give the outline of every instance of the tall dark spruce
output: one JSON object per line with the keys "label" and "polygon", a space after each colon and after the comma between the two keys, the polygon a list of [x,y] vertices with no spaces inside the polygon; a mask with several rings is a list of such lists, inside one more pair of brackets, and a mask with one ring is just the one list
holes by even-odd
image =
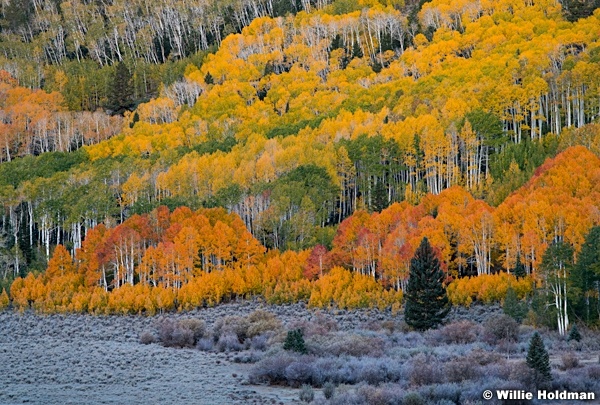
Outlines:
{"label": "tall dark spruce", "polygon": [[409,278],[405,296],[406,303],[405,308],[405,320],[407,324],[419,330],[424,330],[436,327],[442,322],[450,310],[450,306],[446,291],[443,283],[445,275],[441,268],[440,263],[426,237],[424,238],[411,261]]}
{"label": "tall dark spruce", "polygon": [[542,339],[538,332],[535,332],[531,339],[526,359],[527,365],[531,368],[534,373],[534,378],[536,386],[538,387],[552,380],[551,371],[548,352],[547,352]]}
{"label": "tall dark spruce", "polygon": [[114,114],[118,114],[122,115],[125,111],[130,111],[134,108],[133,95],[133,91],[132,76],[128,68],[123,62],[116,63],[116,65],[112,83],[108,93],[108,98],[106,106]]}

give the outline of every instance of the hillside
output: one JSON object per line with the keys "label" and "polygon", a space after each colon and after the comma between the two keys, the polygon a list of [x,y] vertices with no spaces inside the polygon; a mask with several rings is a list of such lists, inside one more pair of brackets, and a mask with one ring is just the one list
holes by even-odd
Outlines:
{"label": "hillside", "polygon": [[[424,235],[434,243],[450,280],[475,275],[507,287],[505,276],[522,259],[527,274],[536,280],[547,247],[554,241],[567,241],[578,253],[587,233],[598,223],[598,168],[600,77],[599,11],[574,11],[572,2],[449,2],[434,0],[417,9],[413,3],[365,1],[306,2],[285,10],[286,2],[230,3],[223,10],[220,2],[203,4],[204,10],[166,4],[152,10],[136,4],[34,4],[35,13],[3,27],[4,69],[0,90],[1,121],[0,200],[4,209],[0,238],[4,286],[17,279],[10,290],[13,305],[48,310],[134,312],[193,307],[239,296],[262,295],[273,303],[306,299],[318,306],[334,301],[341,306],[398,305],[412,253]],[[26,77],[35,62],[43,68],[35,84]],[[73,9],[90,20],[66,18]],[[531,278],[519,293],[522,297],[531,290]],[[483,301],[502,299],[503,293],[494,293]],[[81,21],[77,27],[64,28],[67,21]],[[31,46],[44,50],[37,60]],[[55,38],[64,31],[64,46]]]}

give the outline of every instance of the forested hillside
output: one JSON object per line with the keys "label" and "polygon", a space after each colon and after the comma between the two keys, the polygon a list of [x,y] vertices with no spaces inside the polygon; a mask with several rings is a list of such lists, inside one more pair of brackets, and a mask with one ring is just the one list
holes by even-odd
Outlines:
{"label": "forested hillside", "polygon": [[[164,3],[156,7],[134,2],[34,2],[28,7],[3,6],[0,106],[2,113],[0,137],[0,198],[3,208],[0,260],[6,285],[18,276],[10,290],[14,305],[50,310],[133,312],[192,307],[238,296],[262,295],[275,303],[307,298],[313,305],[397,305],[408,276],[408,264],[423,235],[429,237],[446,269],[454,303],[500,300],[511,283],[521,297],[531,292],[533,281],[551,296],[551,275],[543,259],[548,247],[562,242],[572,247],[576,260],[586,237],[600,222],[600,125],[600,13],[593,2],[451,1],[412,2],[367,0]],[[570,282],[576,294],[593,297],[599,274],[595,271]],[[508,276],[521,264],[526,274]]]}

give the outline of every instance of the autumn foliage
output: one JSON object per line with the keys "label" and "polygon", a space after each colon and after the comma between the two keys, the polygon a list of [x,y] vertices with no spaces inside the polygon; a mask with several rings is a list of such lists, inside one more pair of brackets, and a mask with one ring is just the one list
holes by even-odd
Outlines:
{"label": "autumn foliage", "polygon": [[[502,301],[510,286],[521,299],[531,293],[533,280],[539,279],[537,257],[542,256],[553,234],[560,233],[578,249],[591,225],[598,222],[597,213],[600,196],[600,159],[582,147],[575,147],[545,163],[530,182],[495,209],[459,187],[450,188],[437,195],[429,195],[416,207],[407,203],[394,204],[378,213],[359,211],[340,223],[330,251],[321,245],[302,251],[267,251],[251,234],[238,216],[221,208],[193,210],[182,206],[171,212],[164,206],[143,215],[134,215],[115,227],[98,226],[90,232],[73,259],[61,244],[56,247],[44,274],[16,279],[10,290],[13,305],[19,308],[31,307],[46,311],[79,311],[121,313],[149,313],[213,305],[238,297],[262,296],[271,303],[287,303],[305,299],[312,306],[366,307],[370,306],[398,308],[407,281],[410,262],[421,239],[428,238],[445,271],[449,298],[453,304],[468,306],[475,301],[489,303]],[[517,253],[524,260],[528,275],[518,279],[511,273]]]}

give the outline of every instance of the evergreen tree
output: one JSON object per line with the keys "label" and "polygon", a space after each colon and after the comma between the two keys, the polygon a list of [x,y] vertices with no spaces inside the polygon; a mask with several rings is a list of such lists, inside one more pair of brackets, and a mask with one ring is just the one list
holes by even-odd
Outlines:
{"label": "evergreen tree", "polygon": [[569,335],[568,336],[568,341],[574,340],[578,342],[582,339],[581,335],[577,328],[576,324],[574,324],[570,331]]}
{"label": "evergreen tree", "polygon": [[[211,85],[214,84],[214,79],[210,72],[206,72],[208,73],[206,74],[204,80],[207,85]],[[271,63],[271,67],[272,69],[272,65]],[[265,75],[267,74],[265,71]]]}
{"label": "evergreen tree", "polygon": [[542,339],[538,332],[535,332],[531,339],[526,359],[526,362],[529,367],[533,369],[534,373],[534,378],[536,386],[546,383],[552,380],[551,371],[548,352],[546,350]]}
{"label": "evergreen tree", "polygon": [[302,354],[306,354],[307,350],[305,344],[302,331],[299,329],[288,331],[286,339],[283,346],[284,350],[288,350],[297,352]]}
{"label": "evergreen tree", "polygon": [[373,188],[372,195],[372,202],[371,206],[373,211],[380,212],[389,206],[388,197],[388,192],[387,187],[384,183],[383,179],[379,178],[377,182]]}
{"label": "evergreen tree", "polygon": [[450,306],[446,291],[443,282],[445,275],[440,266],[440,263],[426,237],[422,241],[410,263],[410,270],[408,283],[405,295],[406,299],[405,314],[405,319],[407,324],[419,330],[424,330],[435,327],[441,323],[450,310]]}
{"label": "evergreen tree", "polygon": [[119,62],[116,66],[111,88],[109,89],[108,96],[108,101],[106,105],[107,109],[111,110],[113,114],[118,114],[122,115],[125,111],[130,111],[134,108],[133,97],[133,92],[132,77],[130,71],[124,63]]}
{"label": "evergreen tree", "polygon": [[525,316],[527,310],[524,303],[520,302],[515,291],[512,287],[509,287],[504,301],[503,308],[503,312],[514,319],[518,322],[521,322]]}
{"label": "evergreen tree", "polygon": [[357,42],[359,41],[354,41],[352,51],[352,58],[362,58],[364,55],[361,48],[359,43]]}
{"label": "evergreen tree", "polygon": [[513,274],[517,279],[522,278],[526,276],[526,270],[524,265],[521,260],[520,255],[518,253],[514,269],[513,270]]}
{"label": "evergreen tree", "polygon": [[595,309],[598,305],[598,298],[600,291],[600,226],[594,226],[587,234],[576,264],[572,269],[570,276],[570,284],[572,288],[572,308],[575,315],[587,323],[591,323],[598,319],[598,313]]}
{"label": "evergreen tree", "polygon": [[565,17],[568,21],[573,22],[579,20],[579,19],[588,17],[592,15],[595,9],[600,7],[600,0],[561,0],[562,6]]}

